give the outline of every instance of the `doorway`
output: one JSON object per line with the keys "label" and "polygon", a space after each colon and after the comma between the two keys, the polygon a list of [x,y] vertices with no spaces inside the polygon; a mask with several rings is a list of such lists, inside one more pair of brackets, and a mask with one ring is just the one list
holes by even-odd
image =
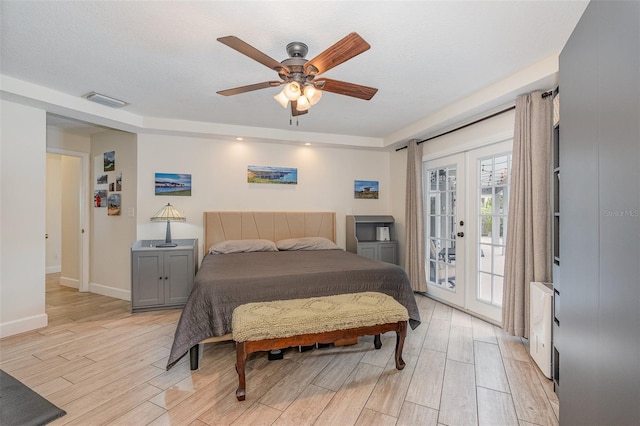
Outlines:
{"label": "doorway", "polygon": [[502,295],[511,168],[511,140],[428,161],[423,163],[425,214],[425,265],[428,284],[428,293],[434,298],[499,324],[502,320]]}
{"label": "doorway", "polygon": [[[59,282],[63,285],[76,288],[80,291],[85,292],[89,290],[89,255],[88,226],[90,218],[90,211],[87,192],[89,185],[89,154],[85,153],[51,148],[47,148],[47,229],[46,234],[47,272],[52,272],[55,268],[59,268],[61,274]],[[55,260],[59,261],[59,266],[50,266]]]}

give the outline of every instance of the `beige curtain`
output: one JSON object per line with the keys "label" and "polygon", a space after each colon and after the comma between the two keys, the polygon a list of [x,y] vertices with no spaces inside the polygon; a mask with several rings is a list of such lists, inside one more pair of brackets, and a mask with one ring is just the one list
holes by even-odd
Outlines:
{"label": "beige curtain", "polygon": [[502,316],[504,331],[516,336],[529,337],[529,294],[530,282],[535,281],[549,282],[551,278],[552,264],[551,239],[551,212],[550,197],[552,122],[552,96],[542,97],[542,91],[529,94],[520,96],[516,99],[512,173],[508,219]]}
{"label": "beige curtain", "polygon": [[411,140],[408,145],[407,160],[406,194],[405,217],[406,228],[405,249],[405,269],[411,282],[414,292],[427,292],[427,286],[425,272],[424,243],[424,227],[423,204],[422,175],[422,145],[418,144],[416,140]]}

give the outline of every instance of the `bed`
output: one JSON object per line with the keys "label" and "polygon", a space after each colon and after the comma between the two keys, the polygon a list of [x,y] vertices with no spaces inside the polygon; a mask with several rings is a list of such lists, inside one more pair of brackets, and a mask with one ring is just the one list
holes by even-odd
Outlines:
{"label": "bed", "polygon": [[[233,309],[245,303],[275,300],[283,300],[368,291],[376,291],[390,295],[408,309],[411,329],[420,325],[419,313],[410,283],[404,270],[398,266],[365,258],[338,248],[335,244],[335,212],[204,212],[204,241],[205,255],[195,279],[194,286],[180,317],[166,369],[171,369],[195,344],[231,339],[231,320]],[[217,254],[208,253],[212,246]]]}

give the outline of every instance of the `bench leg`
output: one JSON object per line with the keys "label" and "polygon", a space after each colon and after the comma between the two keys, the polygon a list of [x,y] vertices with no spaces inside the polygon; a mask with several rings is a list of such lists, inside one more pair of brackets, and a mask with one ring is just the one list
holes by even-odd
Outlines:
{"label": "bench leg", "polygon": [[401,370],[405,367],[405,363],[402,358],[403,347],[407,331],[407,321],[402,321],[398,323],[398,331],[396,332],[397,336],[396,343],[395,357],[396,369]]}
{"label": "bench leg", "polygon": [[236,369],[238,376],[239,384],[236,392],[236,396],[238,401],[245,401],[246,389],[245,364],[247,356],[245,344],[246,343],[236,342],[236,352],[237,358],[236,365]]}
{"label": "bench leg", "polygon": [[199,344],[196,344],[190,348],[190,369],[193,370],[197,370],[199,365]]}
{"label": "bench leg", "polygon": [[380,349],[382,345],[381,341],[381,337],[380,334],[376,334],[374,337],[374,345],[375,349]]}

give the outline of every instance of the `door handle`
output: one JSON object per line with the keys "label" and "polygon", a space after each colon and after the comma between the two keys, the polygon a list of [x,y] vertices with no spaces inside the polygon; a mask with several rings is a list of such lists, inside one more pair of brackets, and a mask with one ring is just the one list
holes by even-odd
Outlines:
{"label": "door handle", "polygon": [[456,235],[459,237],[464,237],[464,232],[458,232]]}

